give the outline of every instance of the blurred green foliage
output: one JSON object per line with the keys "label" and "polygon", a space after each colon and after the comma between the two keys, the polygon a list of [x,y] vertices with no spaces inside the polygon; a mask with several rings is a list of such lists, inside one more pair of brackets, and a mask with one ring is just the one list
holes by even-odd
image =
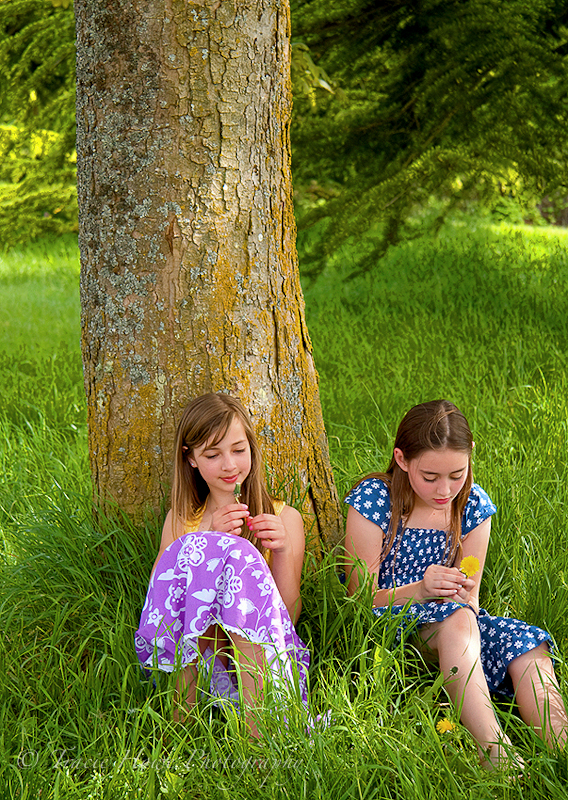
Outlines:
{"label": "blurred green foliage", "polygon": [[[293,131],[294,171],[303,273],[316,276],[345,240],[372,234],[355,270],[372,268],[390,245],[440,226],[452,209],[474,203],[497,209],[501,219],[542,221],[536,205],[545,196],[548,221],[561,220],[568,191],[566,124],[568,52],[568,7],[560,0],[405,0],[345,0],[331,5],[325,0],[292,0],[292,73],[295,99]],[[8,246],[49,233],[77,229],[74,152],[75,134],[74,97],[75,89],[74,18],[71,0],[0,0],[0,245]]]}
{"label": "blurred green foliage", "polygon": [[[325,0],[292,0],[293,38],[308,45],[314,60],[344,92],[342,98],[319,91],[316,104],[302,94],[295,98],[294,151],[293,167],[298,198],[299,226],[311,256],[303,259],[304,273],[319,274],[326,259],[349,237],[355,242],[371,230],[374,241],[356,266],[360,271],[373,266],[390,245],[419,234],[427,227],[436,229],[453,208],[471,203],[517,205],[517,214],[538,220],[540,216],[534,205],[544,196],[566,197],[568,178],[567,144],[568,6],[559,0],[411,0],[347,0],[331,5]],[[424,209],[436,210],[423,219]]]}
{"label": "blurred green foliage", "polygon": [[77,229],[77,205],[75,183],[75,77],[74,16],[71,0],[0,0],[0,134],[0,247],[6,247],[49,233],[62,233]]}

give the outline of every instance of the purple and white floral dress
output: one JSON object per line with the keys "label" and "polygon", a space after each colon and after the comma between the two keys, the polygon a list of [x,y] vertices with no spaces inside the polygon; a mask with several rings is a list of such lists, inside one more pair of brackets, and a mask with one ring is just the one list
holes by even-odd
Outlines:
{"label": "purple and white floral dress", "polygon": [[[510,662],[520,655],[536,647],[543,642],[551,642],[551,635],[537,627],[513,618],[493,616],[481,607],[477,619],[481,640],[481,662],[490,691],[513,697],[512,684],[507,669]],[[381,564],[378,577],[378,589],[386,589],[419,581],[430,564],[444,564],[446,556],[446,532],[435,529],[404,528],[400,523],[393,546]],[[363,516],[386,532],[391,518],[389,487],[379,478],[368,478],[359,483],[344,500]],[[401,629],[413,621],[419,626],[445,619],[464,605],[456,602],[430,602],[413,603],[408,606],[377,607],[372,610],[379,616],[388,613],[401,615]],[[497,510],[487,494],[479,485],[473,483],[462,519],[462,539]]]}
{"label": "purple and white floral dress", "polygon": [[[170,672],[197,661],[207,671],[210,694],[222,701],[238,702],[238,683],[235,671],[226,669],[210,648],[200,655],[197,641],[213,623],[226,631],[236,633],[263,647],[273,686],[282,691],[298,686],[303,702],[307,702],[306,681],[309,664],[309,652],[297,635],[265,558],[249,540],[225,533],[190,530],[173,542],[163,553],[151,578],[138,629],[135,636],[135,648],[142,666]],[[275,502],[275,509],[279,514],[285,504]],[[190,528],[195,528],[201,521],[200,515]]]}

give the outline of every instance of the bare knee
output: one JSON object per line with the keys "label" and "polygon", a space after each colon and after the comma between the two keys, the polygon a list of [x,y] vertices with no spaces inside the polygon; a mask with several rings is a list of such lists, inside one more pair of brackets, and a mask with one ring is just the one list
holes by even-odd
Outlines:
{"label": "bare knee", "polygon": [[476,620],[472,612],[466,609],[459,609],[442,621],[424,627],[420,631],[421,638],[430,648],[437,652],[451,650],[457,654],[464,653],[473,646],[478,650],[480,645],[479,631]]}
{"label": "bare knee", "polygon": [[528,651],[515,658],[508,666],[508,671],[515,687],[526,675],[532,679],[539,676],[555,679],[554,669],[548,643],[542,643],[535,648]]}
{"label": "bare knee", "polygon": [[229,634],[233,646],[233,650],[246,660],[248,663],[260,666],[264,664],[265,655],[264,648],[260,644],[251,642],[250,640],[238,634],[232,632]]}
{"label": "bare knee", "polygon": [[213,624],[199,637],[198,644],[200,652],[203,655],[205,651],[209,646],[215,653],[225,652],[229,646],[229,638],[223,629],[216,624]]}

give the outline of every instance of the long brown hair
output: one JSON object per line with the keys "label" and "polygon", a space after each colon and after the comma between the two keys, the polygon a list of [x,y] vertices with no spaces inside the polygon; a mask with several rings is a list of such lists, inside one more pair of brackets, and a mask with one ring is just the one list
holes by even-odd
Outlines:
{"label": "long brown hair", "polygon": [[[446,564],[451,565],[461,556],[461,522],[472,484],[472,474],[471,455],[473,447],[472,433],[465,417],[455,405],[445,399],[422,403],[415,406],[407,412],[400,424],[395,438],[394,447],[401,450],[407,463],[421,455],[424,451],[448,449],[466,453],[468,457],[468,470],[465,482],[459,493],[452,501],[450,521],[446,542]],[[390,490],[391,508],[391,516],[386,539],[381,556],[381,562],[393,547],[400,523],[404,518],[408,518],[414,508],[415,496],[407,474],[397,463],[393,455],[385,473],[374,473],[366,477],[382,479]]]}
{"label": "long brown hair", "polygon": [[[215,447],[225,436],[234,419],[238,419],[243,425],[251,450],[251,468],[241,487],[240,501],[247,505],[252,516],[263,513],[274,514],[274,507],[262,478],[262,458],[249,415],[239,399],[222,393],[210,393],[198,397],[187,405],[179,422],[175,439],[171,502],[175,537],[177,528],[176,521],[186,523],[195,517],[206,501],[210,490],[198,469],[191,466],[190,461],[195,448],[206,443]],[[242,536],[253,542],[262,553],[265,549],[243,523]]]}

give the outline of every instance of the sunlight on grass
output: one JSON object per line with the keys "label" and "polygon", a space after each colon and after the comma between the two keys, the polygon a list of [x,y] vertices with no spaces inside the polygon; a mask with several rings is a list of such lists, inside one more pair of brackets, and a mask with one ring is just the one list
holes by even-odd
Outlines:
{"label": "sunlight on grass", "polygon": [[[312,650],[311,693],[313,713],[329,712],[333,723],[309,731],[299,707],[289,706],[285,716],[267,700],[260,724],[267,733],[261,742],[250,742],[235,715],[224,716],[204,699],[192,728],[171,722],[173,678],[143,674],[134,656],[133,638],[159,538],[160,519],[137,528],[123,519],[92,518],[79,338],[78,259],[75,240],[66,237],[0,256],[0,302],[3,308],[0,429],[2,565],[0,619],[4,633],[0,646],[0,784],[8,797],[75,798],[261,798],[418,798],[565,798],[568,767],[565,756],[547,752],[506,702],[497,708],[502,723],[531,768],[522,786],[510,784],[505,776],[481,772],[470,735],[456,722],[439,676],[428,670],[411,644],[397,641],[394,620],[372,616],[369,586],[348,599],[334,558],[307,559],[299,633]],[[475,436],[475,477],[498,505],[482,587],[482,603],[490,612],[517,616],[548,628],[557,643],[557,669],[565,692],[568,675],[568,561],[565,541],[568,475],[568,232],[559,229],[480,226],[448,226],[437,240],[419,240],[392,250],[373,274],[346,282],[351,267],[348,247],[306,295],[308,322],[313,340],[336,480],[342,494],[364,473],[386,467],[397,422],[413,403],[442,396],[455,401],[469,417]]]}
{"label": "sunlight on grass", "polygon": [[79,258],[75,236],[69,236],[37,242],[25,248],[16,248],[6,253],[0,253],[0,339],[4,353],[16,354],[23,349],[35,350],[40,349],[51,353],[62,345],[70,350],[78,351],[80,338],[79,276]]}

